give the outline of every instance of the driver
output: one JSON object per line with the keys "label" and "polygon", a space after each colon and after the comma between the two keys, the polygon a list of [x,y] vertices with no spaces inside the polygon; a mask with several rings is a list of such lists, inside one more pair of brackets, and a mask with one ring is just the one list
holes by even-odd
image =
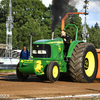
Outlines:
{"label": "driver", "polygon": [[72,41],[71,37],[67,34],[66,33],[63,29],[61,32],[61,36],[63,39],[65,46],[69,44],[69,46]]}
{"label": "driver", "polygon": [[61,38],[63,38],[64,44],[64,56],[65,54],[64,59],[67,63],[68,59],[66,59],[67,54],[69,46],[70,46],[70,44],[72,41],[71,37],[67,34],[66,33],[63,29],[63,31],[61,31]]}

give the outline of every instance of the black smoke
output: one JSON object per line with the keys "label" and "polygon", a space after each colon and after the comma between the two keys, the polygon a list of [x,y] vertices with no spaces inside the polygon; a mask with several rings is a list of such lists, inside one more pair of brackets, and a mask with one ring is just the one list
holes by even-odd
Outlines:
{"label": "black smoke", "polygon": [[77,4],[76,3],[75,0],[53,0],[52,3],[51,9],[51,13],[53,18],[52,17],[52,22],[51,27],[52,31],[54,31],[56,27],[56,26],[59,22],[61,17],[61,20],[65,15],[66,14],[69,12],[73,12],[73,8],[75,7],[68,8],[69,4],[69,3],[73,5]]}

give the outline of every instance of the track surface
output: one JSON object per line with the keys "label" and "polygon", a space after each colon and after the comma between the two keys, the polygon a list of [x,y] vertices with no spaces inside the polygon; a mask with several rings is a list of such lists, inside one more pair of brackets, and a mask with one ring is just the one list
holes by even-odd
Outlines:
{"label": "track surface", "polygon": [[79,95],[83,94],[100,93],[100,81],[95,81],[92,83],[76,83],[64,80],[62,81],[58,81],[54,83],[49,83],[49,81],[47,81],[43,82],[39,80],[36,76],[30,76],[28,80],[26,82],[22,82],[18,81],[17,77],[15,76],[17,75],[14,75],[0,74],[0,94],[9,94],[10,98],[31,98],[50,97],[60,96],[73,95]]}

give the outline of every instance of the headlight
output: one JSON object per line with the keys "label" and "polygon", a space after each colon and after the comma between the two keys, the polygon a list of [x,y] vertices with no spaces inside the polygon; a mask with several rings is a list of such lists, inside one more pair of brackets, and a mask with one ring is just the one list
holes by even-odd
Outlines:
{"label": "headlight", "polygon": [[46,50],[38,50],[38,54],[46,54],[47,53]]}
{"label": "headlight", "polygon": [[37,51],[35,50],[33,50],[33,54],[37,54]]}

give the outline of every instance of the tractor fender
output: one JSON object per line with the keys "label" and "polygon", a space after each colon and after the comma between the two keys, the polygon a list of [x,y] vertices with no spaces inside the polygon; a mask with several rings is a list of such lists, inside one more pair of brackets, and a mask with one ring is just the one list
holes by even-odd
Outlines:
{"label": "tractor fender", "polygon": [[67,55],[67,58],[70,58],[74,49],[76,45],[80,43],[85,43],[82,41],[72,41],[72,42],[69,47]]}

